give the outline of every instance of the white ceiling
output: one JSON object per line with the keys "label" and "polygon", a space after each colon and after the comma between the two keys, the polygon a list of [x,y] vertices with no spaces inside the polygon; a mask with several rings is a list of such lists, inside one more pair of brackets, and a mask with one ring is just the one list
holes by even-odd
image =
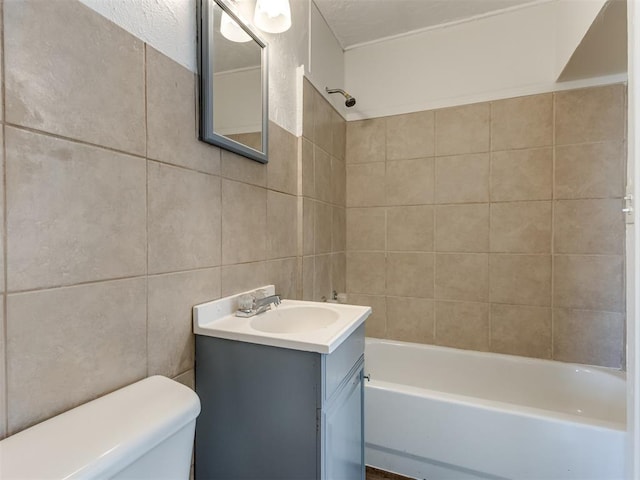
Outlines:
{"label": "white ceiling", "polygon": [[363,43],[372,41],[434,26],[462,20],[521,5],[541,2],[546,0],[314,0],[317,6],[344,49]]}

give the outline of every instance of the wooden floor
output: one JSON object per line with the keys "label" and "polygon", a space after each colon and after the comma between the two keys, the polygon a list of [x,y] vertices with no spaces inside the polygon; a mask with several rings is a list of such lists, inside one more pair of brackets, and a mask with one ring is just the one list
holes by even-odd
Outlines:
{"label": "wooden floor", "polygon": [[413,480],[408,477],[389,472],[368,466],[366,468],[366,480]]}

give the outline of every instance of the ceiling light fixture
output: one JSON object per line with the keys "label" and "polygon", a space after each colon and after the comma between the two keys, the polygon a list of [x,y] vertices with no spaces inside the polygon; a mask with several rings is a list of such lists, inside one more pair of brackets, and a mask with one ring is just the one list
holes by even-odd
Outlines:
{"label": "ceiling light fixture", "polygon": [[292,23],[291,18],[291,12],[289,0],[257,0],[254,13],[254,25],[265,32],[270,33],[282,33],[286,31],[290,28]]}
{"label": "ceiling light fixture", "polygon": [[223,11],[220,22],[220,32],[224,37],[233,42],[242,43],[248,42],[252,40],[251,36],[244,31],[233,18],[230,17],[227,13]]}

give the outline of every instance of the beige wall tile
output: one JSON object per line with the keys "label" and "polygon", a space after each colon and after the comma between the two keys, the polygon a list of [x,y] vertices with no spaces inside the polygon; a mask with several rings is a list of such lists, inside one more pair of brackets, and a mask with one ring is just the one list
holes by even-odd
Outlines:
{"label": "beige wall tile", "polygon": [[238,263],[264,260],[266,256],[266,236],[267,190],[262,188],[222,179],[222,263],[226,265]]}
{"label": "beige wall tile", "polygon": [[267,284],[267,278],[265,261],[231,265],[221,267],[221,296],[223,297],[239,293],[261,287]]}
{"label": "beige wall tile", "polygon": [[332,226],[331,231],[332,235],[331,246],[331,251],[336,252],[340,251],[344,252],[346,249],[346,209],[342,207],[332,207]]}
{"label": "beige wall tile", "polygon": [[303,257],[299,256],[296,259],[296,294],[295,299],[302,300],[304,293],[304,280],[303,261]]}
{"label": "beige wall tile", "polygon": [[356,250],[385,250],[385,212],[387,210],[383,207],[375,207],[371,208],[347,208],[347,249],[351,251]]}
{"label": "beige wall tile", "polygon": [[429,252],[433,251],[434,239],[434,210],[432,206],[409,206],[407,207],[391,207],[387,209],[387,249],[393,251],[425,251]]}
{"label": "beige wall tile", "polygon": [[12,295],[7,297],[7,345],[9,433],[14,433],[36,423],[145,377],[147,372],[146,323],[146,279],[128,279],[123,280]]}
{"label": "beige wall tile", "polygon": [[192,369],[174,377],[173,380],[186,386],[191,389],[195,391],[195,371],[196,370]]}
{"label": "beige wall tile", "polygon": [[[0,98],[0,110],[3,110],[0,114],[0,120],[4,120],[4,109],[5,111],[4,104],[4,98]],[[4,65],[0,65],[0,75],[4,80],[3,66]],[[2,25],[1,27],[0,25],[0,36],[1,34],[3,39],[4,38],[3,29]],[[0,45],[2,42],[2,40],[0,40]],[[4,52],[4,47],[3,50]],[[1,426],[0,429],[2,428]]]}
{"label": "beige wall tile", "polygon": [[537,201],[535,202],[523,202],[495,203],[491,204],[491,221],[490,244],[491,252],[518,253],[551,253],[551,238],[552,206],[550,201]]}
{"label": "beige wall tile", "polygon": [[315,206],[315,254],[330,253],[332,248],[333,207],[330,205],[325,203],[317,202]]}
{"label": "beige wall tile", "polygon": [[562,361],[581,363],[616,368],[623,368],[624,330],[625,326],[624,315],[619,313],[564,309],[554,309],[554,359]]}
{"label": "beige wall tile", "polygon": [[624,254],[624,239],[625,231],[623,214],[621,210],[624,203],[619,199],[599,199],[595,200],[561,200],[555,202],[554,227],[554,253],[609,254]]}
{"label": "beige wall tile", "polygon": [[489,260],[488,254],[435,254],[435,298],[439,300],[488,301]]}
{"label": "beige wall tile", "polygon": [[331,162],[331,181],[330,181],[332,193],[330,201],[334,204],[341,206],[346,206],[346,166],[344,162],[332,157]]}
{"label": "beige wall tile", "polygon": [[434,155],[434,115],[433,111],[424,111],[415,113],[392,116],[386,118],[386,156],[387,160],[396,160],[429,157]]}
{"label": "beige wall tile", "polygon": [[435,306],[436,332],[435,343],[443,346],[484,351],[489,350],[489,305],[484,303],[452,302],[436,301]]}
{"label": "beige wall tile", "polygon": [[[194,73],[147,45],[146,54],[147,142],[147,157],[158,160],[213,174],[220,174],[220,149],[214,146],[198,140],[198,129],[196,123],[196,100],[195,85],[196,79]],[[123,84],[121,79],[118,84]]]}
{"label": "beige wall tile", "polygon": [[385,163],[370,163],[372,164],[352,165],[347,165],[347,206],[352,207],[375,206],[385,206]]}
{"label": "beige wall tile", "polygon": [[556,111],[555,129],[556,143],[557,145],[616,140],[624,139],[625,91],[623,84],[612,85],[559,92],[555,93]]}
{"label": "beige wall tile", "polygon": [[314,96],[314,143],[327,152],[333,152],[332,135],[333,134],[332,117],[333,109],[327,100],[320,94],[316,92]]}
{"label": "beige wall tile", "polygon": [[386,205],[416,205],[433,203],[434,193],[434,160],[431,158],[424,158],[415,160],[406,160],[387,162],[386,167],[385,185],[386,189]]}
{"label": "beige wall tile", "polygon": [[308,80],[304,77],[303,82],[303,136],[311,141],[314,141],[314,96],[317,94],[314,88]]}
{"label": "beige wall tile", "polygon": [[303,256],[302,289],[302,299],[313,301],[313,294],[315,271],[315,256]]}
{"label": "beige wall tile", "polygon": [[2,309],[2,313],[0,313],[0,394],[0,440],[4,439],[7,433],[6,384],[6,371],[5,367],[6,353],[5,325],[4,306],[4,295],[0,295],[0,306]]}
{"label": "beige wall tile", "polygon": [[301,164],[302,172],[301,170],[302,184],[302,195],[306,197],[315,197],[315,170],[313,144],[305,138],[300,139],[302,143],[301,154]]}
{"label": "beige wall tile", "polygon": [[349,252],[347,255],[347,293],[361,293],[373,295],[383,295],[385,292],[385,253],[373,253]]}
{"label": "beige wall tile", "polygon": [[551,309],[543,307],[491,304],[491,351],[501,353],[541,358],[551,358]]}
{"label": "beige wall tile", "polygon": [[294,257],[297,253],[297,197],[269,190],[267,190],[267,258],[271,259],[287,257]]}
{"label": "beige wall tile", "polygon": [[313,301],[325,301],[331,297],[332,291],[331,258],[331,254],[327,254],[323,255],[319,255],[315,257],[314,280],[314,288]]}
{"label": "beige wall tile", "polygon": [[332,289],[339,293],[346,292],[346,254],[342,252],[331,254]]}
{"label": "beige wall tile", "polygon": [[470,204],[466,205],[445,205],[437,206],[435,210],[435,223],[436,227],[435,248],[437,252],[468,252],[485,253],[489,251],[489,204]]}
{"label": "beige wall tile", "polygon": [[146,237],[145,160],[64,140],[6,127],[7,227],[8,256],[7,261],[8,288],[12,291],[64,285],[144,274],[146,270]]}
{"label": "beige wall tile", "polygon": [[220,298],[220,268],[214,268],[187,272],[150,276],[148,280],[148,322],[147,329],[148,375],[163,375],[171,378],[194,367],[194,341],[192,317],[192,306]]}
{"label": "beige wall tile", "polygon": [[219,177],[156,163],[149,160],[147,173],[148,179],[148,268],[150,273],[161,273],[196,268],[216,266],[220,264],[220,181]]}
{"label": "beige wall tile", "polygon": [[386,157],[385,137],[386,129],[386,121],[383,117],[365,120],[347,122],[346,155],[346,160],[347,164],[378,162],[384,161]]}
{"label": "beige wall tile", "polygon": [[348,298],[349,304],[356,305],[369,306],[373,309],[371,315],[366,319],[365,328],[365,333],[367,337],[382,338],[386,338],[387,326],[386,301],[386,297],[382,296],[361,295],[349,293]]}
{"label": "beige wall tile", "polygon": [[433,298],[434,294],[434,255],[431,253],[388,253],[386,265],[386,295],[427,298]]}
{"label": "beige wall tile", "polygon": [[553,140],[553,94],[541,94],[537,95],[508,99],[492,102],[491,123],[492,150],[504,150],[518,148],[526,148],[551,145]]}
{"label": "beige wall tile", "polygon": [[294,256],[293,258],[280,259],[265,262],[266,279],[265,284],[273,284],[277,293],[283,298],[290,299],[297,299],[297,260]]}
{"label": "beige wall tile", "polygon": [[435,318],[434,305],[434,301],[422,298],[392,297],[387,297],[386,301],[387,305],[387,330],[386,337],[395,340],[423,343],[434,343],[434,322]]}
{"label": "beige wall tile", "polygon": [[264,187],[267,181],[267,165],[255,161],[228,151],[222,149],[221,156],[221,176],[241,182]]}
{"label": "beige wall tile", "polygon": [[489,202],[489,154],[475,154],[473,155],[466,155],[435,158],[435,203],[443,204],[450,203],[466,203]]}
{"label": "beige wall tile", "polygon": [[546,200],[552,198],[553,175],[553,151],[550,147],[540,149],[515,150],[499,152],[493,152],[491,156],[491,170],[490,191],[491,201]]}
{"label": "beige wall tile", "polygon": [[490,139],[490,103],[479,103],[435,111],[436,132],[435,136],[436,142],[436,155],[452,155],[483,152],[489,151]]}
{"label": "beige wall tile", "polygon": [[7,1],[4,6],[4,26],[5,98],[6,120],[12,123],[141,155],[145,155],[146,141],[145,122],[144,43],[80,2],[65,1],[49,2],[29,1]]}
{"label": "beige wall tile", "polygon": [[268,151],[269,161],[267,164],[267,188],[291,194],[297,194],[298,178],[298,140],[296,136],[290,133],[273,122],[269,122],[269,132]]}
{"label": "beige wall tile", "polygon": [[314,147],[315,171],[315,190],[316,198],[325,202],[331,202],[333,193],[332,184],[332,180],[331,159],[329,155],[317,146]]}
{"label": "beige wall tile", "polygon": [[344,163],[345,162],[346,148],[346,122],[342,116],[334,110],[332,110],[332,155]]}
{"label": "beige wall tile", "polygon": [[[0,252],[4,252],[5,234],[5,187],[4,182],[0,182],[0,208],[2,209],[0,212]],[[4,134],[1,128],[0,131],[0,151],[4,152]],[[0,257],[0,272],[5,272],[5,264],[4,253]],[[0,277],[0,293],[5,292],[5,279]],[[5,157],[3,153],[0,157],[0,168],[4,168],[6,164]],[[0,418],[0,435],[2,435],[2,424],[3,426],[2,418]],[[1,373],[0,376],[0,396],[2,393],[2,384]],[[0,355],[2,355],[2,348],[0,345]],[[0,373],[2,366],[2,361],[0,361]],[[0,100],[0,108],[2,108],[2,100]],[[0,25],[0,36],[2,32],[2,28]],[[0,344],[2,340],[2,338],[0,334]],[[0,75],[2,70],[0,65]],[[2,322],[0,322],[0,327],[2,326]],[[0,403],[0,409],[3,407]],[[0,47],[1,45],[1,38],[0,40]]]}
{"label": "beige wall tile", "polygon": [[551,306],[551,257],[547,255],[517,255],[491,254],[490,259],[490,302],[522,305],[539,306]]}
{"label": "beige wall tile", "polygon": [[303,255],[311,255],[315,253],[315,206],[316,202],[305,198],[303,201],[303,230],[302,234],[303,236]]}
{"label": "beige wall tile", "polygon": [[624,196],[624,163],[625,153],[623,141],[563,146],[556,147],[555,174],[555,198],[596,198],[619,197]]}
{"label": "beige wall tile", "polygon": [[618,312],[624,312],[624,300],[623,257],[617,256],[555,255],[554,260],[554,306]]}

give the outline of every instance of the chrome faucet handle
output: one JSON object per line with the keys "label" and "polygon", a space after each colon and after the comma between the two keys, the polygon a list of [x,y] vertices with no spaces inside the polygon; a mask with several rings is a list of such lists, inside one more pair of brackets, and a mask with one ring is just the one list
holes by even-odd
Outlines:
{"label": "chrome faucet handle", "polygon": [[254,308],[255,299],[252,295],[248,294],[238,297],[238,311],[246,313],[250,313]]}

